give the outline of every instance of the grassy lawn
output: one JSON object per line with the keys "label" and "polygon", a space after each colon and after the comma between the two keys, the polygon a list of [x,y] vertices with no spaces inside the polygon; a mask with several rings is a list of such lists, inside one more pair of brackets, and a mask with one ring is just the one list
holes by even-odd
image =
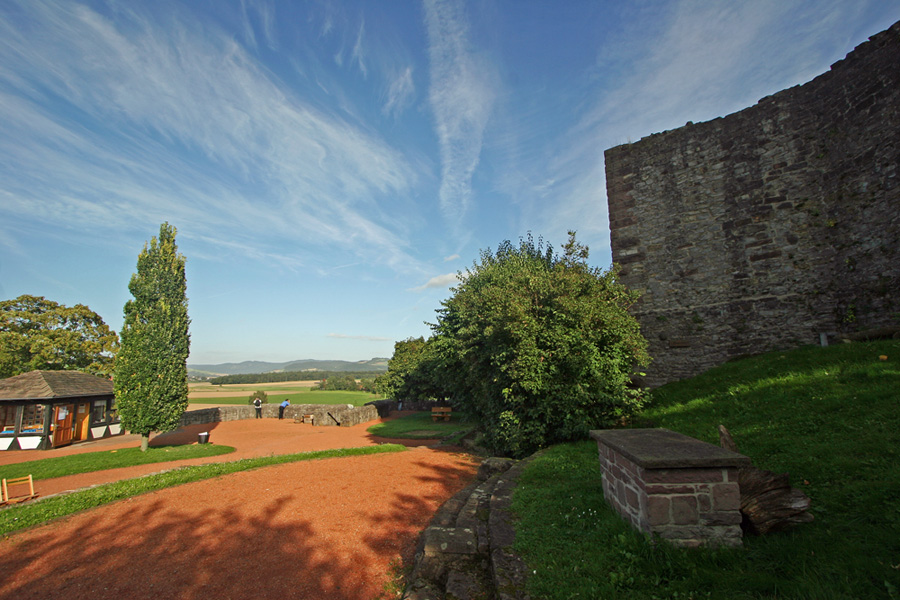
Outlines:
{"label": "grassy lawn", "polygon": [[194,444],[190,445],[150,447],[147,452],[141,452],[138,447],[57,457],[0,466],[0,478],[10,479],[31,474],[35,480],[44,479],[117,468],[147,464],[216,456],[234,452],[234,447],[211,444]]}
{"label": "grassy lawn", "polygon": [[389,438],[400,439],[442,439],[465,433],[474,428],[474,423],[466,422],[461,414],[454,414],[449,421],[433,422],[430,412],[419,412],[372,426],[366,430],[373,435]]}
{"label": "grassy lawn", "polygon": [[[351,404],[355,406],[362,406],[371,401],[384,399],[380,396],[366,392],[350,391],[336,391],[314,390],[308,388],[293,392],[267,391],[269,404],[280,404],[284,399],[288,399],[292,404]],[[190,398],[190,404],[215,404],[249,405],[248,399],[253,390],[247,392],[247,397],[230,397]]]}
{"label": "grassy lawn", "polygon": [[183,467],[166,472],[103,485],[67,494],[12,506],[0,511],[0,535],[41,524],[56,518],[140,494],[173,486],[216,477],[246,470],[278,464],[327,458],[367,455],[407,450],[403,445],[383,444],[382,445],[272,456],[221,463]]}
{"label": "grassy lawn", "polygon": [[515,495],[514,508],[520,517],[515,545],[534,573],[529,583],[534,598],[802,598],[807,599],[900,598],[900,341],[892,340],[772,353],[723,365],[691,380],[665,385],[654,392],[654,405],[642,415],[655,426],[663,426],[718,445],[717,425],[728,426],[742,453],[750,456],[758,467],[791,474],[791,482],[810,496],[816,521],[786,532],[745,539],[743,550],[684,550],[652,542],[626,525],[603,501],[596,444],[585,442],[553,447],[529,466]]}

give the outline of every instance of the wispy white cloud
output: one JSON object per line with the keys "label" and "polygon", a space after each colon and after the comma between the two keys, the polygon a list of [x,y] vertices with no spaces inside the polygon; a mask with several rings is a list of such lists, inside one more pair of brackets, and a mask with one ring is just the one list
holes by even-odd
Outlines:
{"label": "wispy white cloud", "polygon": [[436,131],[440,146],[442,179],[439,194],[442,211],[454,226],[459,226],[469,207],[472,194],[471,188],[473,176],[479,163],[485,130],[494,105],[496,93],[491,83],[493,68],[471,48],[463,4],[458,0],[425,0],[425,17],[428,34],[431,71],[429,97],[435,120]]}
{"label": "wispy white cloud", "polygon": [[395,232],[387,210],[377,208],[379,202],[393,202],[415,186],[418,175],[407,159],[378,136],[314,105],[270,76],[230,35],[209,25],[198,25],[185,15],[164,30],[154,17],[128,5],[117,8],[115,21],[80,4],[26,2],[18,8],[29,16],[27,31],[0,17],[0,125],[6,133],[0,138],[1,174],[16,175],[0,179],[0,190],[9,198],[2,210],[71,227],[133,227],[164,220],[191,224],[184,231],[207,242],[243,239],[245,255],[271,255],[262,240],[281,240],[297,251],[280,262],[296,265],[311,246],[325,244],[352,253],[385,258],[385,264],[399,269],[416,264],[407,252],[407,242]]}
{"label": "wispy white cloud", "polygon": [[319,31],[319,35],[320,39],[328,36],[332,31],[334,27],[334,21],[332,15],[327,15],[323,20]]}
{"label": "wispy white cloud", "polygon": [[387,101],[382,110],[383,114],[390,115],[396,117],[401,113],[410,105],[415,94],[415,87],[412,75],[412,67],[407,67],[392,80],[390,84],[387,96]]}
{"label": "wispy white cloud", "polygon": [[460,254],[454,254],[444,258],[444,262],[449,262],[460,259]]}
{"label": "wispy white cloud", "polygon": [[432,288],[440,288],[447,287],[459,282],[459,277],[457,273],[450,273],[433,277],[424,284],[420,286],[408,290],[417,292]]}
{"label": "wispy white cloud", "polygon": [[367,69],[364,56],[363,43],[365,31],[365,21],[361,21],[352,51],[352,57],[360,70],[364,78],[367,76]]}

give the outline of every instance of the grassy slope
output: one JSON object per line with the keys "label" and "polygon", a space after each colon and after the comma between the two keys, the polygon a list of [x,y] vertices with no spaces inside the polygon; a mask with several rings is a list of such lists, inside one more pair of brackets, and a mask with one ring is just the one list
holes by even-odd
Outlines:
{"label": "grassy slope", "polygon": [[730,429],[742,453],[750,456],[758,467],[791,474],[792,483],[810,496],[816,521],[791,531],[758,538],[746,538],[744,550],[678,550],[665,545],[655,545],[631,530],[603,503],[595,443],[586,442],[555,447],[528,468],[514,502],[522,520],[517,529],[517,546],[535,572],[531,581],[535,598],[811,598],[900,598],[900,359],[900,340],[779,352],[727,364],[690,380],[663,386],[654,392],[654,405],[643,416],[654,424],[718,444],[716,427],[721,423]]}

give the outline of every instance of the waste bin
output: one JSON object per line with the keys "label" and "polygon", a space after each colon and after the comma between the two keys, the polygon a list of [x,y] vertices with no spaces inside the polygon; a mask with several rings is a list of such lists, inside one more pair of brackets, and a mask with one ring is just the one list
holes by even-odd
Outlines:
{"label": "waste bin", "polygon": [[209,432],[203,432],[198,434],[198,443],[201,444],[205,444],[208,442],[209,438]]}

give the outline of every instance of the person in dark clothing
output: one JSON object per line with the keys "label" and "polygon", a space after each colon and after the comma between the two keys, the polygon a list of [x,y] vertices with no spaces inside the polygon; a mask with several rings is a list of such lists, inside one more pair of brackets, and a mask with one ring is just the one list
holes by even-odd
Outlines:
{"label": "person in dark clothing", "polygon": [[286,398],[279,406],[279,419],[283,419],[285,409],[290,405],[290,402]]}
{"label": "person in dark clothing", "polygon": [[253,403],[255,407],[255,414],[257,419],[261,419],[262,418],[261,411],[261,403],[262,405],[261,399],[258,397],[254,399]]}

